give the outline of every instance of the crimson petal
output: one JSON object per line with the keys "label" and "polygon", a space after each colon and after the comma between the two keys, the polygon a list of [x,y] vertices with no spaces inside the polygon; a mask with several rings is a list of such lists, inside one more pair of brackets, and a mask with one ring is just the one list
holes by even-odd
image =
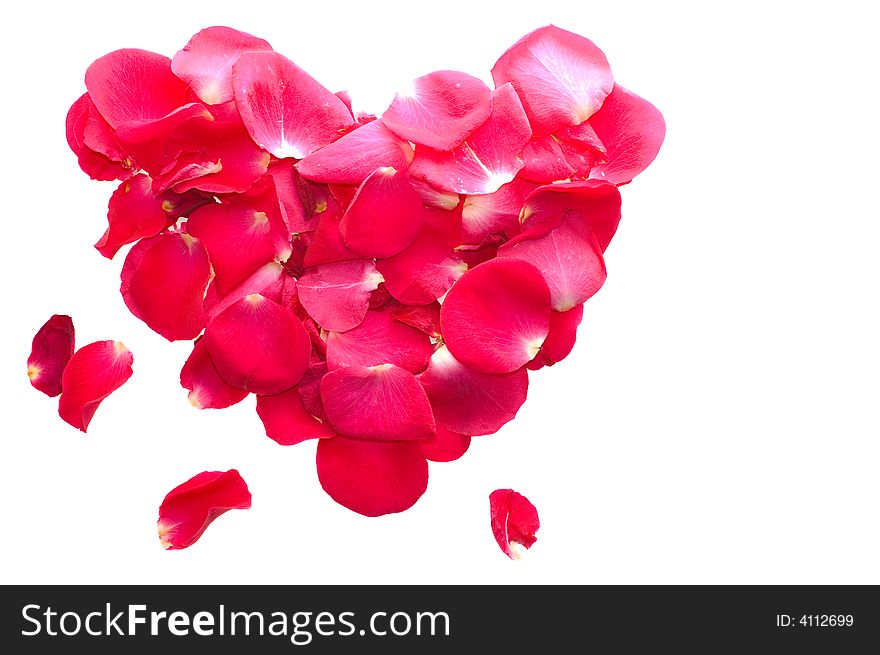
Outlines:
{"label": "crimson petal", "polygon": [[330,332],[327,336],[327,363],[330,370],[346,366],[374,366],[382,364],[393,364],[413,373],[419,373],[427,367],[433,348],[429,336],[423,332],[395,319],[389,309],[384,311],[369,311],[360,325],[345,332]]}
{"label": "crimson petal", "polygon": [[249,391],[228,384],[219,374],[204,343],[204,339],[199,339],[195,344],[192,352],[186,361],[180,373],[180,383],[182,387],[189,390],[188,398],[193,407],[200,409],[219,409],[231,406],[241,401],[248,395]]}
{"label": "crimson petal", "polygon": [[540,522],[536,508],[526,497],[511,489],[497,489],[490,494],[490,518],[491,528],[496,541],[503,552],[512,559],[520,559],[521,554],[512,548],[513,544],[517,544],[529,549],[537,539],[535,534],[540,527]]}
{"label": "crimson petal", "polygon": [[472,437],[455,433],[444,428],[438,425],[435,439],[422,441],[420,443],[423,453],[428,460],[436,462],[451,462],[463,456],[470,446]]}
{"label": "crimson petal", "polygon": [[291,310],[259,294],[251,294],[233,303],[208,323],[204,337],[206,347],[221,377],[229,384],[259,394],[277,394],[295,386],[308,367],[311,344],[306,330]]}
{"label": "crimson petal", "polygon": [[111,260],[121,246],[134,242],[142,238],[155,236],[166,227],[168,220],[162,205],[162,199],[153,193],[151,178],[145,174],[139,174],[128,180],[122,181],[110,198],[108,209],[108,227],[99,241],[95,244],[95,248],[105,257]]}
{"label": "crimson petal", "polygon": [[550,292],[541,272],[530,263],[506,258],[490,260],[468,271],[455,283],[442,304],[441,313],[441,332],[451,353],[463,364],[480,372],[492,374],[509,373],[523,366],[537,354],[549,330],[550,310]]}
{"label": "crimson petal", "polygon": [[395,320],[417,329],[436,341],[440,339],[440,306],[439,302],[435,301],[429,304],[417,306],[399,304],[391,308],[392,315]]}
{"label": "crimson petal", "polygon": [[76,351],[66,365],[62,378],[62,391],[59,401],[59,414],[64,421],[85,432],[100,403],[114,391],[121,387],[132,375],[133,355],[122,342],[108,340],[92,343]]}
{"label": "crimson petal", "polygon": [[542,345],[540,353],[526,366],[531,370],[536,370],[546,366],[551,366],[568,356],[575,345],[577,329],[583,318],[583,304],[574,307],[564,312],[551,311],[550,329],[547,337]]}
{"label": "crimson petal", "polygon": [[539,183],[550,183],[569,179],[576,171],[569,163],[565,153],[560,145],[559,140],[552,135],[533,140],[523,149],[522,156],[524,165],[519,174],[522,178]]}
{"label": "crimson petal", "polygon": [[133,172],[119,160],[115,160],[87,145],[85,134],[91,111],[96,111],[87,92],[71,105],[66,118],[66,134],[68,145],[77,157],[80,168],[93,179],[105,181],[117,179],[127,179]]}
{"label": "crimson petal", "polygon": [[413,374],[391,363],[372,367],[352,366],[328,371],[321,380],[320,393],[329,422],[340,435],[352,438],[391,441],[430,439],[435,436],[435,422],[428,399],[423,388]]}
{"label": "crimson petal", "polygon": [[330,426],[310,414],[305,408],[298,389],[294,388],[280,394],[258,396],[256,410],[264,426],[267,436],[281,445],[295,445],[309,439],[334,437],[335,435]]}
{"label": "crimson petal", "polygon": [[371,260],[356,260],[319,265],[309,270],[297,281],[298,298],[303,307],[316,322],[326,330],[343,331],[353,328],[360,324],[368,311],[371,292],[377,288],[382,279]]}
{"label": "crimson petal", "polygon": [[319,440],[316,457],[317,473],[321,486],[332,499],[341,505],[360,514],[371,517],[404,511],[414,505],[428,487],[428,466],[420,444],[416,442],[370,442],[337,437]]}
{"label": "crimson petal", "polygon": [[225,472],[202,472],[171,490],[165,497],[159,509],[159,517],[157,525],[160,542],[165,549],[172,550],[187,548],[196,542],[215,519],[230,509],[247,509],[251,507],[251,493],[237,470],[233,469]]}
{"label": "crimson petal", "polygon": [[54,315],[41,326],[32,341],[32,349],[27,362],[27,374],[32,386],[50,397],[55,397],[62,393],[62,377],[64,369],[74,352],[75,332],[71,317],[64,315]]}
{"label": "crimson petal", "polygon": [[534,183],[518,178],[502,187],[492,194],[468,196],[463,203],[462,212],[462,229],[461,244],[480,247],[493,235],[502,235],[509,240],[520,231],[519,216],[526,197],[538,186]]}

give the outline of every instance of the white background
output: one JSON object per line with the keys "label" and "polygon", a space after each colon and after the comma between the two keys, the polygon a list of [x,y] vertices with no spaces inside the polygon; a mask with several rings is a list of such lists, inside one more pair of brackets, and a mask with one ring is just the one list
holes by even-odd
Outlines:
{"label": "white background", "polygon": [[[27,583],[880,583],[878,499],[880,365],[877,81],[878,47],[868,3],[739,3],[725,11],[707,3],[535,2],[342,3],[338,2],[212,2],[187,2],[11,4],[4,15],[0,169],[2,184],[2,401],[0,582]],[[654,102],[665,115],[669,134],[655,165],[623,190],[624,220],[607,256],[609,282],[588,305],[572,357],[532,376],[529,398],[516,420],[494,436],[476,439],[462,461],[432,466],[429,490],[412,510],[370,520],[338,506],[321,491],[314,469],[314,442],[283,449],[264,436],[251,399],[229,410],[197,412],[176,379],[190,345],[168,343],[128,314],[117,291],[122,256],[110,263],[91,248],[105,227],[106,204],[114,184],[89,181],[66,146],[63,123],[68,106],[84,91],[83,74],[90,61],[118,47],[142,47],[172,56],[200,28],[221,23],[261,36],[333,90],[348,88],[362,107],[380,112],[402,82],[437,68],[460,69],[485,78],[498,55],[524,33],[550,22],[588,37],[605,50],[619,82]],[[53,312],[73,315],[79,346],[100,339],[123,339],[135,355],[135,376],[101,406],[86,436],[60,421],[54,401],[29,388],[24,366],[35,331]],[[164,552],[156,536],[157,509],[166,492],[198,471],[238,467],[253,491],[253,509],[226,513],[188,551]],[[534,501],[543,520],[538,542],[520,563],[504,558],[489,532],[488,493],[511,486]]]}

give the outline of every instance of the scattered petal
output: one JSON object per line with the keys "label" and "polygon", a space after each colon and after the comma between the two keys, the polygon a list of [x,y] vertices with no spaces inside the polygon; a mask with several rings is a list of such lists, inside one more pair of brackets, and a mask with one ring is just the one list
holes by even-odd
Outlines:
{"label": "scattered petal", "polygon": [[330,370],[346,366],[377,366],[383,364],[394,364],[414,374],[425,370],[434,349],[428,335],[395,319],[389,309],[384,311],[369,311],[360,325],[345,332],[329,332],[327,336],[327,363]]}
{"label": "scattered petal", "polygon": [[420,443],[423,453],[428,460],[436,462],[450,462],[458,459],[463,456],[468,449],[471,441],[471,437],[452,432],[438,425],[435,439],[422,441]]}
{"label": "scattered petal", "polygon": [[132,376],[133,355],[122,342],[108,340],[92,343],[77,350],[72,356],[64,369],[62,380],[62,391],[59,401],[59,414],[64,421],[85,432],[99,405],[106,397],[119,388]]}
{"label": "scattered petal", "polygon": [[480,247],[495,235],[506,239],[513,238],[520,230],[519,218],[525,199],[538,185],[518,178],[490,194],[467,196],[463,204],[461,244]]}
{"label": "scattered petal", "polygon": [[411,305],[396,305],[391,308],[391,313],[394,319],[406,325],[416,328],[436,341],[440,339],[440,306],[439,302],[435,301],[426,305],[415,306]]}
{"label": "scattered petal", "polygon": [[257,397],[257,412],[264,426],[267,436],[281,445],[295,445],[309,439],[335,437],[334,433],[330,426],[309,413],[305,408],[298,389],[294,388],[280,394],[274,395],[262,395]]}
{"label": "scattered petal", "polygon": [[564,312],[551,311],[550,329],[547,337],[542,345],[541,350],[534,360],[528,363],[526,367],[532,370],[536,370],[546,366],[551,366],[568,356],[573,348],[576,340],[576,333],[583,316],[583,304],[574,307]]}
{"label": "scattered petal", "polygon": [[368,260],[357,260],[320,265],[308,270],[297,282],[298,297],[302,305],[312,318],[322,327],[327,330],[342,331],[350,330],[362,322],[369,308],[370,296],[382,280],[373,262]]}
{"label": "scattered petal", "polygon": [[219,409],[231,406],[241,401],[248,395],[249,391],[228,384],[219,374],[204,343],[204,339],[200,339],[195,342],[193,350],[183,367],[180,374],[180,383],[182,387],[189,390],[188,398],[193,407],[200,409]]}
{"label": "scattered petal", "polygon": [[108,209],[108,227],[99,241],[95,244],[95,248],[105,257],[111,260],[121,246],[137,241],[142,238],[155,236],[165,228],[168,223],[167,216],[162,206],[162,198],[153,193],[151,177],[142,173],[121,182],[110,198]]}
{"label": "scattered petal", "polygon": [[62,377],[64,369],[74,352],[75,332],[72,320],[69,316],[55,314],[43,324],[32,340],[32,349],[27,362],[27,374],[32,386],[50,397],[55,397],[62,393]]}
{"label": "scattered petal", "polygon": [[520,559],[521,554],[512,548],[514,543],[528,549],[537,541],[536,532],[541,526],[536,508],[526,497],[511,489],[499,489],[492,492],[489,497],[490,507],[491,528],[496,541],[503,552],[512,559]]}
{"label": "scattered petal", "polygon": [[558,139],[552,135],[530,141],[524,149],[521,156],[525,164],[519,174],[523,179],[545,184],[569,179],[576,171],[569,163]]}

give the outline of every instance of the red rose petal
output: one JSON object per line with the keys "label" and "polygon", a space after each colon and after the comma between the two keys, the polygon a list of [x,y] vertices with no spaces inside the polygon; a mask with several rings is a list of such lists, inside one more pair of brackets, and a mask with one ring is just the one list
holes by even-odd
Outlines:
{"label": "red rose petal", "polygon": [[313,319],[326,330],[345,331],[353,328],[360,324],[368,311],[371,292],[377,288],[382,279],[371,260],[357,260],[320,265],[309,270],[297,281],[298,296],[302,305]]}
{"label": "red rose petal", "polygon": [[122,269],[121,278],[121,292],[126,305],[133,315],[145,322],[151,329],[171,341],[193,339],[201,332],[206,320],[203,304],[204,295],[211,273],[211,266],[205,246],[198,240],[187,234],[168,232],[138,242],[129,252]]}
{"label": "red rose petal", "polygon": [[290,60],[275,52],[249,52],[241,55],[233,67],[233,84],[235,101],[247,130],[258,145],[279,158],[293,157],[299,159],[337,139],[342,131],[354,122],[345,104]]}
{"label": "red rose petal", "polygon": [[306,181],[301,179],[290,162],[281,160],[270,164],[268,172],[272,179],[282,218],[290,234],[295,234],[315,229],[317,218],[313,219],[307,213],[299,190],[306,185]]}
{"label": "red rose petal", "polygon": [[383,441],[395,441],[429,439],[435,436],[435,422],[428,399],[422,387],[412,373],[391,364],[370,367],[352,366],[328,371],[321,381],[321,396],[329,422],[339,434],[347,437]]}
{"label": "red rose petal", "polygon": [[590,173],[591,177],[619,185],[628,183],[654,160],[665,137],[665,123],[661,113],[651,103],[616,84],[599,111],[591,117],[589,123],[607,150],[607,161],[595,167]]}
{"label": "red rose petal", "polygon": [[108,218],[109,226],[99,241],[95,244],[95,248],[104,256],[111,260],[121,246],[134,242],[142,238],[155,236],[165,228],[168,222],[166,213],[163,209],[161,198],[153,193],[151,177],[144,174],[140,174],[121,182],[110,198],[108,209]]}
{"label": "red rose petal", "polygon": [[496,433],[503,425],[512,420],[526,399],[528,388],[528,376],[524,367],[503,375],[489,375],[477,372],[460,363],[445,347],[441,347],[434,354],[427,369],[419,378],[431,403],[437,424],[456,433],[475,436]]}
{"label": "red rose petal", "polygon": [[410,185],[406,174],[385,166],[371,173],[361,185],[339,224],[340,233],[345,244],[361,257],[378,258],[387,258],[399,253],[415,239],[420,230],[423,220],[423,208],[420,198]]}
{"label": "red rose petal", "polygon": [[182,387],[189,390],[188,398],[193,407],[200,409],[219,409],[231,406],[241,401],[248,395],[249,391],[228,384],[219,374],[204,343],[204,338],[195,342],[193,350],[183,366],[180,375],[180,383]]}
{"label": "red rose petal", "polygon": [[561,130],[555,135],[558,144],[566,159],[567,164],[573,169],[572,178],[587,179],[594,167],[605,162],[607,158],[607,152],[605,147],[588,120],[579,125]]}
{"label": "red rose petal", "polygon": [[519,259],[530,263],[540,270],[550,290],[551,308],[559,312],[564,312],[586,301],[600,289],[607,276],[604,260],[598,242],[579,213],[567,212],[557,221],[545,222],[522,233],[499,248],[497,257]]}
{"label": "red rose petal", "polygon": [[442,210],[451,211],[457,207],[461,201],[459,194],[441,190],[435,188],[426,182],[415,178],[411,178],[411,184],[419,195],[424,205],[431,208]]}
{"label": "red rose petal", "polygon": [[58,396],[62,391],[62,377],[64,369],[74,352],[75,332],[72,320],[68,315],[54,315],[41,326],[32,341],[32,349],[27,362],[27,374],[32,386],[50,397]]}
{"label": "red rose petal", "polygon": [[346,366],[376,366],[382,364],[393,364],[413,373],[419,373],[427,367],[433,348],[429,337],[425,333],[394,319],[390,310],[383,311],[369,311],[360,325],[345,332],[329,332],[327,336],[327,363],[330,370]]}
{"label": "red rose petal", "polygon": [[436,71],[413,80],[411,89],[406,92],[397,94],[381,119],[390,130],[405,140],[437,150],[448,151],[460,145],[470,133],[484,122],[491,112],[492,91],[480,80],[465,73],[454,71]]}
{"label": "red rose petal", "polygon": [[221,377],[229,384],[259,394],[277,394],[293,387],[302,377],[308,366],[311,347],[309,337],[302,324],[290,310],[258,294],[252,294],[235,302],[208,323],[204,337],[206,347]]}
{"label": "red rose petal", "polygon": [[518,544],[528,549],[537,541],[536,533],[541,526],[536,508],[526,497],[511,489],[497,489],[490,494],[490,516],[491,528],[496,541],[503,552],[512,559],[520,559],[521,554],[512,548],[512,544]]}
{"label": "red rose petal", "polygon": [[340,231],[340,226],[343,214],[340,205],[334,198],[330,198],[324,212],[320,214],[317,226],[312,235],[307,247],[303,261],[305,267],[311,267],[357,259],[360,259],[357,254],[348,247],[343,240]]}
{"label": "red rose petal", "polygon": [[395,320],[417,329],[437,341],[440,337],[440,303],[435,301],[429,304],[420,306],[404,305],[396,305],[391,308],[391,314]]}
{"label": "red rose petal", "polygon": [[127,167],[119,160],[115,160],[89,147],[86,143],[85,134],[91,111],[94,105],[86,92],[76,101],[71,106],[66,117],[66,133],[68,145],[77,157],[80,168],[93,179],[105,181],[117,179],[126,179],[132,175],[131,166]]}
{"label": "red rose petal", "polygon": [[163,547],[168,550],[187,548],[196,542],[215,519],[230,509],[248,509],[251,505],[251,494],[237,470],[232,469],[225,472],[204,472],[197,475],[171,490],[165,497],[159,509],[159,518],[157,524],[160,541]]}
{"label": "red rose petal", "polygon": [[575,172],[574,168],[570,165],[558,139],[550,135],[529,142],[522,152],[522,158],[525,164],[519,174],[522,178],[539,183],[550,183],[569,179]]}
{"label": "red rose petal", "polygon": [[408,142],[398,137],[380,121],[373,121],[348,133],[336,141],[312,153],[295,165],[301,175],[316,182],[339,184],[359,185],[377,168],[390,167],[400,171],[406,170],[413,157],[413,150]]}
{"label": "red rose petal", "polygon": [[494,259],[469,270],[455,283],[442,304],[441,313],[441,327],[445,342],[452,354],[463,364],[480,372],[492,374],[508,373],[521,367],[536,355],[549,330],[550,308],[550,291],[539,270],[527,262],[510,259]]}
{"label": "red rose petal", "polygon": [[297,386],[304,407],[308,413],[324,421],[326,420],[326,415],[320,393],[320,385],[322,380],[328,369],[326,362],[319,360],[313,356],[308,368]]}
{"label": "red rose petal", "polygon": [[452,432],[438,425],[435,439],[431,440],[426,440],[419,442],[422,448],[423,453],[428,460],[436,462],[450,462],[458,459],[463,456],[468,449],[471,441],[471,437]]}
{"label": "red rose petal", "polygon": [[468,196],[463,203],[462,212],[462,227],[461,244],[481,247],[492,235],[503,235],[507,240],[520,232],[519,216],[526,197],[538,186],[533,183],[517,178],[492,194]]}
{"label": "red rose petal", "polygon": [[602,51],[586,38],[551,25],[528,33],[503,54],[491,70],[496,86],[511,82],[519,95],[535,136],[542,137],[564,127],[580,124],[596,112],[612,89],[613,77],[606,58]]}
{"label": "red rose petal", "polygon": [[419,442],[370,442],[337,437],[319,440],[316,459],[318,477],[323,489],[337,503],[357,513],[371,517],[404,511],[414,505],[427,488],[428,476],[428,465]]}
{"label": "red rose petal", "polygon": [[232,100],[234,96],[232,81],[232,66],[243,52],[272,50],[270,44],[264,40],[228,27],[214,26],[202,30],[192,37],[185,47],[173,57],[171,67],[174,74],[190,86],[202,102],[211,105],[220,104]]}
{"label": "red rose petal", "polygon": [[532,370],[536,370],[546,366],[551,366],[568,356],[573,348],[576,340],[576,333],[583,316],[583,304],[574,307],[564,312],[551,311],[550,329],[547,337],[542,345],[541,350],[534,360],[528,363],[526,367]]}
{"label": "red rose petal", "polygon": [[617,188],[612,184],[598,180],[587,180],[542,186],[536,189],[526,198],[521,215],[523,229],[528,229],[540,223],[560,217],[568,211],[577,212],[584,218],[595,236],[600,248],[604,252],[615,233],[621,217],[621,197]]}
{"label": "red rose petal", "polygon": [[285,272],[282,265],[273,261],[261,267],[244,281],[226,294],[220,294],[215,283],[216,277],[209,286],[204,301],[205,311],[209,321],[216,316],[237,301],[251,294],[259,294],[280,304],[289,307],[291,299],[295,294],[296,281]]}
{"label": "red rose petal", "polygon": [[122,342],[108,340],[93,343],[76,350],[64,369],[62,380],[62,391],[59,401],[59,414],[62,420],[86,433],[89,424],[101,402],[114,391],[120,387],[132,376],[133,355]]}
{"label": "red rose petal", "polygon": [[266,395],[257,397],[257,412],[264,426],[267,436],[281,445],[295,445],[309,439],[335,437],[334,433],[328,424],[324,423],[309,413],[305,408],[298,389],[294,388],[277,395]]}

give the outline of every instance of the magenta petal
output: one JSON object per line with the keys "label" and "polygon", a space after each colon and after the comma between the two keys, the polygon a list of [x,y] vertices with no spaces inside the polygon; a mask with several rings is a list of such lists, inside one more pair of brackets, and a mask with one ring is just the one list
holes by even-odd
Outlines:
{"label": "magenta petal", "polygon": [[32,341],[32,349],[27,362],[27,374],[32,386],[50,397],[55,397],[62,393],[62,377],[64,369],[74,352],[75,332],[72,320],[68,315],[54,315],[41,326]]}
{"label": "magenta petal", "polygon": [[377,168],[390,167],[400,171],[406,170],[413,157],[413,150],[408,142],[396,136],[380,121],[373,121],[348,133],[336,141],[312,153],[296,164],[296,168],[303,177],[319,182],[341,184],[359,185]]}
{"label": "magenta petal", "polygon": [[192,37],[185,47],[174,56],[171,65],[174,74],[188,84],[202,101],[210,105],[225,103],[233,99],[234,95],[232,84],[232,66],[243,52],[271,50],[270,44],[264,40],[228,27],[214,26],[202,30]]}
{"label": "magenta petal", "polygon": [[509,373],[523,366],[537,354],[549,330],[550,308],[550,291],[539,270],[527,262],[510,259],[493,259],[469,270],[455,283],[442,304],[441,313],[441,329],[446,344],[452,354],[463,364],[480,372],[492,374]]}
{"label": "magenta petal", "polygon": [[391,364],[370,367],[352,366],[328,371],[321,381],[321,396],[329,422],[338,433],[346,437],[382,441],[402,441],[434,438],[435,432],[435,422],[428,399],[422,387],[412,373]]}
{"label": "magenta petal", "polygon": [[522,152],[522,158],[525,164],[519,173],[519,177],[538,183],[550,183],[569,179],[576,171],[569,163],[558,139],[551,135],[530,141]]}
{"label": "magenta petal", "polygon": [[405,140],[437,150],[448,151],[460,145],[468,135],[488,118],[491,111],[492,91],[480,80],[465,73],[449,70],[432,72],[413,81],[411,89],[406,94],[398,93],[381,119],[390,130]]}
{"label": "magenta petal", "polygon": [[541,137],[565,127],[580,124],[596,112],[612,89],[613,77],[605,55],[589,39],[550,25],[527,34],[503,54],[492,69],[492,75],[497,87],[510,81],[520,97],[535,136]]}
{"label": "magenta petal", "polygon": [[122,342],[108,340],[88,344],[75,352],[64,369],[62,380],[62,391],[59,401],[59,414],[63,420],[86,433],[89,424],[102,401],[126,382],[132,375],[133,355]]}
{"label": "magenta petal", "polygon": [[463,203],[462,212],[462,227],[461,244],[472,246],[480,246],[493,236],[500,236],[508,240],[520,231],[519,217],[526,197],[536,188],[536,184],[518,178],[504,185],[492,194],[468,196]]}
{"label": "magenta petal", "polygon": [[203,339],[199,339],[195,344],[192,352],[186,361],[180,373],[180,382],[182,387],[189,390],[188,398],[193,407],[200,409],[219,409],[231,406],[241,401],[248,395],[248,391],[228,384],[219,374],[208,352]]}
{"label": "magenta petal", "polygon": [[372,517],[401,512],[411,507],[426,490],[428,481],[428,465],[419,442],[370,442],[337,437],[319,440],[316,459],[318,477],[324,491],[339,504],[357,513]]}
{"label": "magenta petal", "polygon": [[303,307],[316,322],[326,330],[343,331],[353,328],[360,324],[368,311],[371,292],[377,288],[382,279],[371,260],[357,260],[320,265],[309,270],[297,281],[298,297]]}
{"label": "magenta petal", "polygon": [[387,258],[400,252],[414,240],[419,232],[424,218],[421,200],[409,183],[407,174],[385,166],[371,173],[358,189],[339,225],[340,233],[345,244],[359,256],[373,258]]}
{"label": "magenta petal", "polygon": [[280,394],[258,396],[256,409],[265,429],[267,436],[281,445],[295,445],[309,439],[334,437],[335,435],[330,426],[310,414],[305,408],[298,389],[294,388]]}
{"label": "magenta petal", "polygon": [[211,273],[211,266],[204,245],[189,235],[169,231],[148,239],[142,239],[130,250],[123,266],[121,276],[121,292],[126,305],[133,315],[145,322],[151,329],[170,340],[194,339],[201,332],[206,320],[203,304],[204,295]]}
{"label": "magenta petal", "polygon": [[436,462],[451,462],[463,456],[468,449],[471,442],[471,437],[452,432],[438,425],[435,439],[422,441],[420,443],[423,453],[428,460]]}
{"label": "magenta petal", "polygon": [[234,303],[214,318],[206,327],[204,337],[205,345],[221,377],[229,384],[259,394],[276,394],[293,387],[302,377],[308,366],[311,343],[303,325],[290,310],[258,294],[252,294]]}
{"label": "magenta petal", "polygon": [[536,508],[528,499],[512,489],[497,489],[490,494],[490,518],[491,528],[496,541],[503,552],[512,559],[520,559],[520,554],[511,548],[514,543],[529,549],[537,540],[535,534],[540,527],[540,523]]}
{"label": "magenta petal", "polygon": [[383,364],[393,364],[413,373],[419,373],[425,369],[434,350],[429,336],[423,332],[395,319],[389,309],[382,311],[369,311],[361,324],[353,329],[343,332],[329,332],[327,336],[327,363],[330,370],[346,366],[375,366]]}
{"label": "magenta petal", "polygon": [[251,493],[237,470],[232,469],[225,472],[204,472],[197,475],[171,490],[165,497],[159,509],[159,517],[157,525],[160,542],[165,549],[170,550],[187,548],[196,542],[215,519],[230,509],[247,509],[251,507]]}
{"label": "magenta petal", "polygon": [[291,61],[279,53],[267,52],[249,52],[242,54],[233,66],[233,84],[235,101],[247,130],[258,145],[279,158],[293,157],[299,159],[339,138],[342,131],[353,123],[352,116],[342,101]]}
{"label": "magenta petal", "polygon": [[537,357],[526,366],[531,370],[535,370],[545,366],[551,366],[569,355],[575,344],[577,329],[582,320],[583,314],[583,304],[574,307],[564,312],[551,311],[550,330]]}
{"label": "magenta petal", "polygon": [[[87,128],[92,112],[97,113],[90,96],[86,92],[76,101],[71,106],[66,117],[66,133],[68,145],[77,157],[80,168],[93,179],[105,181],[117,179],[126,179],[132,175],[130,159],[127,166],[122,163],[124,157],[117,159],[88,145],[86,137]],[[111,128],[107,127],[110,138],[115,141]]]}
{"label": "magenta petal", "polygon": [[646,168],[655,158],[665,137],[665,123],[661,113],[651,103],[616,84],[599,111],[590,119],[589,123],[607,150],[607,161],[592,169],[590,176],[618,185],[627,183]]}
{"label": "magenta petal", "polygon": [[167,216],[162,206],[162,199],[153,193],[151,177],[140,173],[128,180],[122,181],[110,198],[108,210],[109,226],[95,247],[105,257],[112,258],[121,246],[138,240],[142,238],[155,236],[165,228],[167,223]]}
{"label": "magenta petal", "polygon": [[445,346],[435,351],[427,370],[418,377],[431,403],[437,425],[457,433],[474,436],[496,433],[503,425],[512,420],[526,399],[528,388],[528,376],[524,367],[503,375],[487,375],[473,370],[457,361]]}

